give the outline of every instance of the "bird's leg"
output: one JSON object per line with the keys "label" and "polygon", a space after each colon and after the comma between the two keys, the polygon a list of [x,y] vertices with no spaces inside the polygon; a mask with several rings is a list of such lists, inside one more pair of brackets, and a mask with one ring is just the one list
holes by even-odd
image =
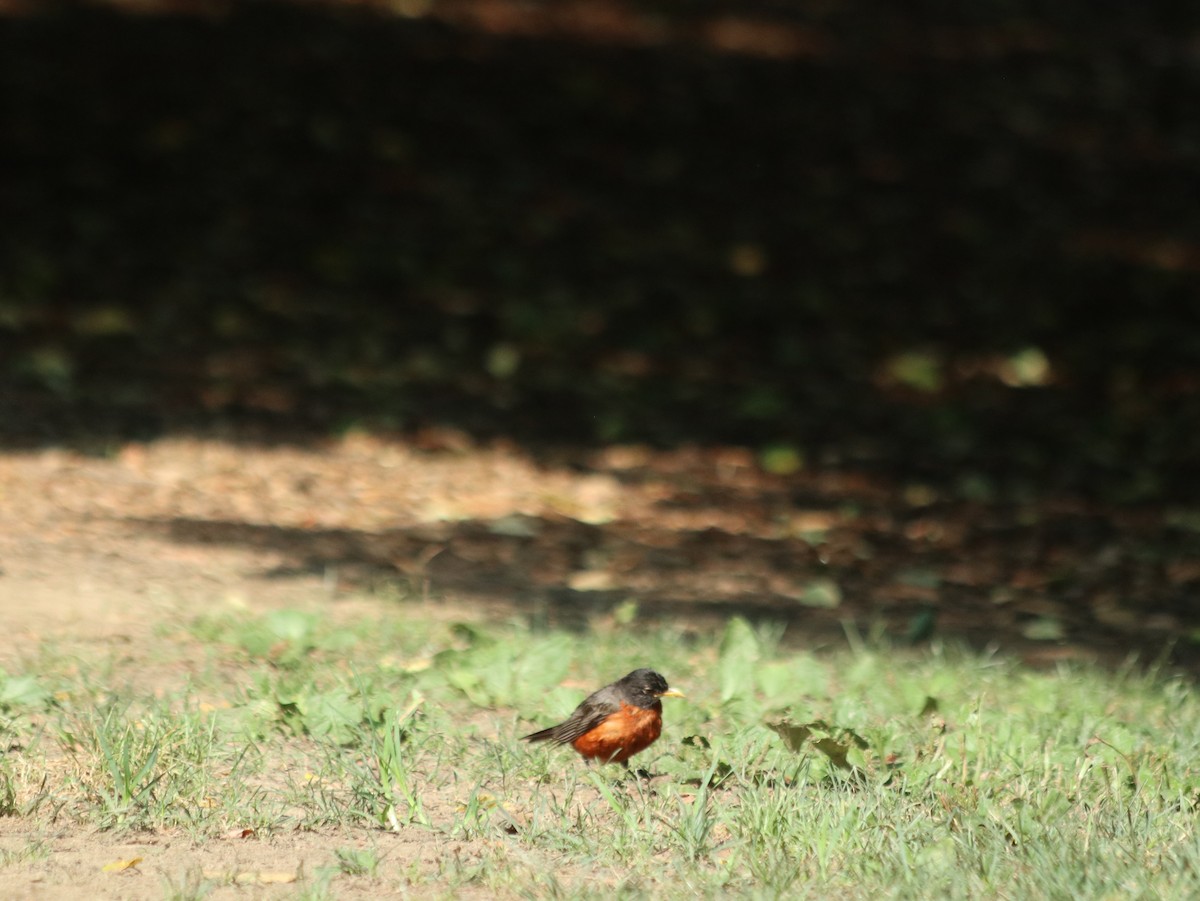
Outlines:
{"label": "bird's leg", "polygon": [[633,769],[627,761],[621,761],[624,770],[622,775],[627,779],[632,778],[636,780],[640,779],[648,782],[654,778],[652,774],[647,770],[643,768]]}

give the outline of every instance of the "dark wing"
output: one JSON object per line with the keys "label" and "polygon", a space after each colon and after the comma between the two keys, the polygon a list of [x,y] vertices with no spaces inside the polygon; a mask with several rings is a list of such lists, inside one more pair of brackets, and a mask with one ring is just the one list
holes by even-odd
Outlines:
{"label": "dark wing", "polygon": [[525,736],[523,740],[534,742],[549,740],[562,744],[569,744],[604,721],[608,717],[620,710],[619,694],[609,685],[587,697],[563,723]]}

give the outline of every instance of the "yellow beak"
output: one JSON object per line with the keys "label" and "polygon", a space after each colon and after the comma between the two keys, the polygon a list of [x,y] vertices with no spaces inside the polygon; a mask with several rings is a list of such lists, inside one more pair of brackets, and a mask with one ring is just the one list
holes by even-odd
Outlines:
{"label": "yellow beak", "polygon": [[661,697],[683,698],[686,696],[681,692],[674,689],[670,689],[658,695]]}

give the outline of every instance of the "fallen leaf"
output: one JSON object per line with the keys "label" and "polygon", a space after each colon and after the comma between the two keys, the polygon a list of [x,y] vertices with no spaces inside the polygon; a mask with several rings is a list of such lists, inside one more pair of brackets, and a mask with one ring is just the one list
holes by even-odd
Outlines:
{"label": "fallen leaf", "polygon": [[767,726],[780,735],[791,750],[799,752],[805,749],[805,745],[810,745],[829,758],[832,763],[842,769],[855,769],[854,765],[847,759],[853,749],[865,750],[868,746],[866,740],[849,729],[832,726],[822,719],[806,724],[794,724],[787,720],[776,722],[768,722]]}
{"label": "fallen leaf", "polygon": [[800,604],[808,607],[832,609],[840,605],[842,597],[841,590],[837,582],[831,579],[816,579],[809,583],[797,599]]}
{"label": "fallen leaf", "polygon": [[772,475],[783,476],[792,475],[804,469],[804,457],[802,452],[794,446],[783,444],[767,446],[759,453],[759,466],[763,471]]}
{"label": "fallen leaf", "polygon": [[896,355],[886,362],[884,380],[893,383],[897,383],[907,388],[924,393],[936,393],[943,388],[945,379],[942,360],[934,353],[918,350],[914,350]]}
{"label": "fallen leaf", "polygon": [[1053,641],[1062,639],[1065,634],[1065,630],[1061,622],[1051,617],[1040,617],[1025,624],[1021,630],[1023,635],[1028,639],[1036,641]]}
{"label": "fallen leaf", "polygon": [[138,866],[142,861],[143,857],[136,857],[134,858],[114,861],[101,867],[103,872],[120,872],[129,870]]}
{"label": "fallen leaf", "polygon": [[612,574],[603,570],[582,570],[571,574],[568,578],[568,584],[571,589],[582,592],[595,591],[605,591],[614,588],[615,584]]}
{"label": "fallen leaf", "polygon": [[494,520],[488,525],[488,531],[499,536],[521,538],[532,538],[537,536],[541,530],[541,522],[535,518],[519,514],[511,514]]}
{"label": "fallen leaf", "polygon": [[626,626],[632,623],[637,617],[639,606],[635,600],[627,599],[616,607],[613,611],[613,619],[619,625]]}

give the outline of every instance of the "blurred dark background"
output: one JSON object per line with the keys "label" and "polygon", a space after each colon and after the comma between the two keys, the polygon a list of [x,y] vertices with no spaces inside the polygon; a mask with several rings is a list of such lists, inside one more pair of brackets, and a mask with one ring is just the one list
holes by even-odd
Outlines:
{"label": "blurred dark background", "polygon": [[861,2],[522,3],[497,0],[391,3],[9,3],[0,19],[0,218],[0,435],[9,445],[154,436],[170,430],[218,427],[302,436],[359,427],[406,431],[433,423],[538,444],[726,442],[797,449],[806,461],[884,469],[986,497],[1064,490],[1121,502],[1198,499],[1200,451],[1200,215],[1200,7],[1188,3],[916,4]]}
{"label": "blurred dark background", "polygon": [[[181,542],[277,547],[314,574],[364,565],[395,574],[396,558],[435,559],[434,584],[461,594],[584,610],[623,603],[631,591],[645,609],[755,612],[814,628],[883,617],[894,634],[919,642],[941,627],[983,645],[995,637],[1116,649],[1176,647],[1176,660],[1196,663],[1200,630],[1200,7],[1193,3],[1012,2],[892,4],[863,0],[643,2],[123,0],[105,3],[0,1],[0,445],[12,449],[64,446],[102,455],[156,436],[206,436],[315,447],[348,431],[413,437],[419,447],[460,451],[496,440],[536,459],[589,471],[612,445],[640,444],[641,470],[613,470],[620,481],[677,485],[654,512],[593,526],[556,516],[515,528],[504,519],[447,526],[432,550],[426,527],[328,529],[201,517],[126,523]],[[758,466],[758,478],[725,473],[733,458]],[[815,511],[817,531],[778,529]],[[603,571],[622,555],[639,562],[627,573]]]}

